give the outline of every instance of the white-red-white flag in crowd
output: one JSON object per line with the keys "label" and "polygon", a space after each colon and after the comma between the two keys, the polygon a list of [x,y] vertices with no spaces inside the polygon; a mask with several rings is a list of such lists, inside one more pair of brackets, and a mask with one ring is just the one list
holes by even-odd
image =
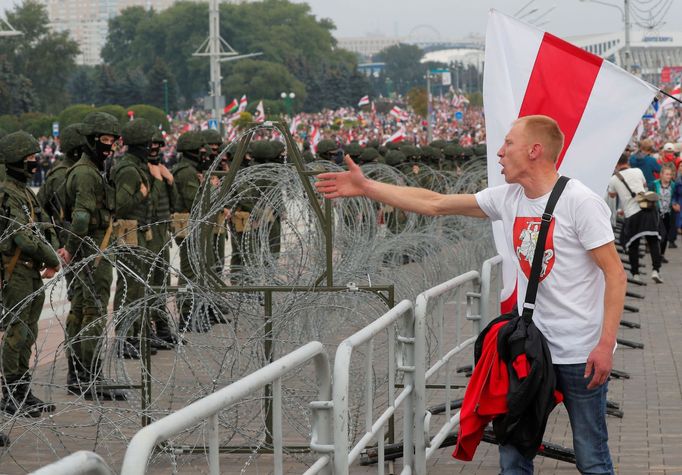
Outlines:
{"label": "white-red-white flag in crowd", "polygon": [[370,104],[369,96],[367,94],[360,99],[358,103],[358,107],[362,107]]}
{"label": "white-red-white flag in crowd", "polygon": [[246,111],[246,110],[248,103],[246,95],[243,95],[240,100],[239,103],[238,112],[240,113]]}
{"label": "white-red-white flag in crowd", "polygon": [[265,116],[263,102],[261,99],[258,104],[256,108],[255,113],[253,117],[255,123],[263,123],[265,120]]}
{"label": "white-red-white flag in crowd", "polygon": [[297,116],[295,116],[292,120],[289,127],[289,130],[292,135],[295,135],[301,122],[301,119]]}
{"label": "white-red-white flag in crowd", "polygon": [[393,143],[399,142],[404,140],[405,138],[405,131],[404,127],[400,127],[398,131],[397,131],[389,137],[384,141],[383,145],[385,145],[390,142]]}
{"label": "white-red-white flag in crowd", "polygon": [[682,98],[682,86],[678,84],[672,89],[669,93],[671,97],[665,96],[660,102],[656,111],[655,118],[659,123],[663,115],[667,114],[667,110],[668,111],[673,109],[674,105],[677,101],[673,98],[679,99],[678,100]]}
{"label": "white-red-white flag in crowd", "polygon": [[407,121],[409,118],[409,114],[398,106],[394,106],[390,111],[389,114],[393,116],[400,121]]}
{"label": "white-red-white flag in crowd", "polygon": [[310,133],[309,140],[311,148],[312,153],[317,153],[317,146],[321,139],[321,135],[319,130],[317,126],[313,126]]}
{"label": "white-red-white flag in crowd", "polygon": [[[488,186],[502,185],[504,181],[496,155],[513,121],[522,116],[541,114],[552,117],[557,121],[565,136],[565,143],[557,161],[557,167],[562,175],[577,179],[600,195],[604,194],[615,165],[642,115],[652,101],[658,89],[616,66],[561,39],[491,9],[486,36],[484,86],[483,91],[486,122]],[[517,278],[525,279],[514,250],[513,236],[505,236],[500,222],[494,222],[493,229],[497,249],[504,259],[503,272],[502,311],[509,311],[516,302],[521,309],[524,295],[517,291]]]}

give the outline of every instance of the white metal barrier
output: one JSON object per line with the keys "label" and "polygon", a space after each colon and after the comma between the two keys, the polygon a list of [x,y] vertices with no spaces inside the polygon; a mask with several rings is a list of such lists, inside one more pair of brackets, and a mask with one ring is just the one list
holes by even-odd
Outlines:
{"label": "white metal barrier", "polygon": [[[331,378],[329,362],[324,346],[319,342],[310,342],[268,365],[221,389],[143,428],[131,440],[124,459],[121,473],[127,475],[140,475],[145,473],[148,460],[157,444],[208,418],[209,428],[209,474],[216,475],[220,474],[219,461],[218,413],[270,383],[273,388],[273,446],[274,474],[283,474],[282,410],[281,401],[282,392],[281,379],[284,375],[310,361],[314,361],[318,390],[318,400],[310,404],[313,410],[313,423],[311,439],[311,450],[330,454],[333,450],[331,435],[330,398]],[[315,463],[307,473],[331,474],[330,455],[323,454]]]}
{"label": "white metal barrier", "polygon": [[86,451],[78,451],[63,458],[51,464],[34,471],[31,475],[114,475],[114,473],[100,456],[94,452]]}
{"label": "white metal barrier", "polygon": [[[403,422],[403,474],[425,474],[427,461],[434,455],[443,441],[459,424],[459,410],[453,415],[450,407],[453,369],[450,363],[457,355],[473,344],[483,327],[497,314],[499,289],[493,289],[494,274],[499,284],[502,257],[496,256],[484,262],[481,272],[471,271],[429,289],[418,296],[414,306],[410,300],[404,300],[379,318],[342,342],[336,350],[332,383],[328,357],[323,344],[311,342],[234,383],[140,430],[131,440],[123,462],[121,475],[137,475],[145,473],[149,458],[157,444],[203,421],[208,420],[209,444],[209,470],[212,475],[219,473],[218,413],[268,384],[272,384],[274,474],[283,474],[281,377],[312,360],[315,366],[319,399],[310,403],[313,414],[310,449],[320,455],[304,475],[347,475],[350,467],[372,441],[377,441],[378,473],[384,474],[384,439],[388,422],[402,408]],[[365,433],[353,447],[349,448],[349,399],[351,358],[354,350],[363,344],[367,348],[365,372]],[[373,417],[373,387],[372,380],[374,337],[387,331],[388,345],[388,406],[377,417]],[[113,473],[96,453],[78,452],[36,472],[37,475],[81,474],[86,475],[109,475]],[[445,422],[434,436],[430,435],[430,414],[426,409],[426,393],[428,381],[442,369],[444,373]],[[437,360],[427,369],[427,321],[432,321],[439,335]],[[446,343],[446,308],[451,311],[453,304],[456,328],[453,342]],[[403,390],[396,396],[396,371],[403,373]],[[472,321],[472,326],[465,336],[461,330],[464,321]],[[74,473],[74,467],[84,467]],[[463,314],[455,311],[464,307]]]}
{"label": "white metal barrier", "polygon": [[[379,454],[378,469],[379,474],[383,474],[384,462],[384,437],[387,424],[398,408],[402,405],[404,414],[404,427],[403,432],[404,448],[403,453],[404,465],[403,474],[410,474],[413,456],[412,441],[412,423],[411,419],[414,388],[414,316],[412,303],[408,300],[403,300],[381,317],[342,342],[337,349],[334,366],[333,402],[334,408],[334,474],[339,475],[347,475],[351,464],[358,458],[361,452],[371,441],[376,440]],[[367,345],[365,376],[365,433],[353,448],[349,450],[348,430],[349,426],[349,387],[352,382],[349,380],[351,357],[354,349],[361,345]],[[374,337],[384,330],[388,331],[388,406],[374,422],[372,415],[373,407],[372,363],[373,359]],[[395,394],[395,378],[396,362],[398,370],[404,373],[404,388],[397,397]],[[398,358],[394,358],[396,339],[401,347]],[[400,323],[400,334],[395,337],[395,323]]]}
{"label": "white metal barrier", "polygon": [[[417,297],[415,308],[415,380],[414,415],[415,473],[426,474],[426,463],[434,454],[448,434],[459,425],[459,410],[455,415],[451,414],[450,402],[453,398],[451,377],[454,372],[451,363],[455,356],[474,343],[480,330],[480,274],[476,271],[469,271],[424,292]],[[429,433],[430,417],[426,410],[426,389],[429,379],[442,369],[445,373],[444,391],[445,415],[446,421],[432,438]],[[466,303],[465,319],[475,322],[475,334],[462,341],[461,327],[457,321],[454,346],[445,346],[445,303],[450,302],[455,304],[455,311],[464,298]],[[438,343],[438,358],[427,370],[426,365],[426,335],[427,321],[430,317],[438,319],[437,324],[440,337]]]}

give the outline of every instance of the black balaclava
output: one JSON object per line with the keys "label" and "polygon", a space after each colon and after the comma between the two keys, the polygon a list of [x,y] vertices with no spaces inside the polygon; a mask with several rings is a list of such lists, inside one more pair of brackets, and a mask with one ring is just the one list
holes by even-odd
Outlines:
{"label": "black balaclava", "polygon": [[26,183],[29,179],[33,177],[36,172],[38,168],[38,163],[36,159],[30,161],[25,158],[20,162],[10,164],[6,164],[6,172],[9,176],[18,181],[22,183]]}
{"label": "black balaclava", "polygon": [[104,144],[99,139],[100,135],[96,135],[92,136],[87,136],[86,139],[85,151],[90,157],[100,171],[104,171],[104,164],[106,160],[112,153],[113,144]]}
{"label": "black balaclava", "polygon": [[160,156],[161,144],[158,142],[153,142],[149,150],[147,158],[147,162],[153,165],[158,165],[160,162]]}

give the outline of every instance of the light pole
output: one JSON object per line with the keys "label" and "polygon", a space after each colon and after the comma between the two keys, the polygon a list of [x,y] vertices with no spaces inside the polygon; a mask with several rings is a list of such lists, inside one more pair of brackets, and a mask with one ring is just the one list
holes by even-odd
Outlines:
{"label": "light pole", "polygon": [[623,0],[623,8],[617,5],[607,2],[599,0],[579,0],[582,2],[589,2],[614,8],[618,10],[621,14],[622,19],[624,23],[625,55],[625,60],[622,68],[631,73],[632,60],[630,34],[631,27],[630,16],[630,0]]}
{"label": "light pole", "polygon": [[283,92],[279,95],[284,101],[286,112],[289,117],[292,117],[293,100],[296,96],[294,92],[288,92],[290,93]]}
{"label": "light pole", "polygon": [[164,99],[164,110],[167,117],[169,113],[168,98],[168,82],[167,78],[162,80],[163,85]]}

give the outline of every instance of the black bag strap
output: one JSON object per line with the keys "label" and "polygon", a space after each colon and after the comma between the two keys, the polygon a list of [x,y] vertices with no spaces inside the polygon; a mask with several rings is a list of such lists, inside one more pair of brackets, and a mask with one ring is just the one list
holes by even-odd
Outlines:
{"label": "black bag strap", "polygon": [[546,243],[546,239],[553,216],[554,209],[558,200],[570,178],[564,176],[560,176],[553,188],[541,219],[541,223],[538,238],[533,256],[533,260],[524,303],[522,315],[528,323],[532,318],[535,307],[536,296],[540,280],[540,275]]}
{"label": "black bag strap", "polygon": [[633,192],[624,178],[620,172],[616,172],[615,174],[624,185],[634,199],[635,195],[636,197],[636,193]]}

